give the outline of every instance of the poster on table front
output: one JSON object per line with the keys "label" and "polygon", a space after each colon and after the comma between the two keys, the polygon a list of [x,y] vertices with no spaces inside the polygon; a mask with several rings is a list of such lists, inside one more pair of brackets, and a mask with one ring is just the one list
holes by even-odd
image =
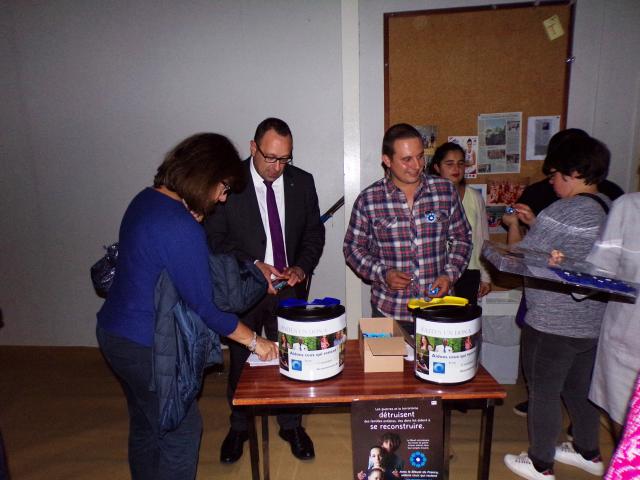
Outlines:
{"label": "poster on table front", "polygon": [[433,479],[443,479],[443,414],[441,398],[421,398],[419,399],[400,399],[373,401],[355,401],[351,408],[352,430],[353,480]]}

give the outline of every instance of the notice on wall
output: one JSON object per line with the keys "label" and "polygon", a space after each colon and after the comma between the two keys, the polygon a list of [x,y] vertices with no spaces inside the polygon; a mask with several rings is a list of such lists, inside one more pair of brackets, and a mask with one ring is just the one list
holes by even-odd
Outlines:
{"label": "notice on wall", "polygon": [[550,138],[559,131],[560,119],[560,115],[556,116],[534,116],[528,117],[526,151],[526,160],[544,160],[547,150]]}
{"label": "notice on wall", "polygon": [[441,398],[422,398],[373,401],[355,401],[351,408],[352,430],[353,478],[359,480],[421,479],[443,479],[443,414]]}
{"label": "notice on wall", "polygon": [[478,174],[513,173],[519,173],[521,162],[521,134],[522,112],[482,114],[478,115]]}
{"label": "notice on wall", "polygon": [[424,155],[426,164],[428,164],[435,152],[436,147],[437,143],[437,131],[438,129],[436,125],[413,125],[418,131],[421,134],[424,146]]}
{"label": "notice on wall", "polygon": [[477,178],[477,143],[478,139],[477,136],[449,136],[448,141],[458,145],[465,151],[465,178]]}

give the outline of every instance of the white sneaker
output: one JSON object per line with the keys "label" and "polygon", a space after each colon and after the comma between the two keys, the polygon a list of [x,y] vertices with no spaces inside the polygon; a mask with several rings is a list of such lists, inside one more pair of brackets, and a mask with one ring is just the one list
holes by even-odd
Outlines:
{"label": "white sneaker", "polygon": [[504,460],[505,465],[514,473],[528,480],[556,480],[552,470],[547,470],[543,472],[538,472],[533,465],[531,460],[526,452],[523,452],[519,455],[515,455],[509,454],[505,455]]}
{"label": "white sneaker", "polygon": [[601,476],[604,474],[604,464],[599,456],[592,460],[587,460],[580,454],[576,452],[570,442],[563,442],[561,445],[556,447],[555,460],[562,463],[574,466],[594,475]]}

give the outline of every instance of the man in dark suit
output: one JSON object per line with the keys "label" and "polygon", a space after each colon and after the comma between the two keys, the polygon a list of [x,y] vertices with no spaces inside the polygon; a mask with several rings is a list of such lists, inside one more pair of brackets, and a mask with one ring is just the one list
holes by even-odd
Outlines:
{"label": "man in dark suit", "polygon": [[[324,246],[325,232],[320,217],[317,195],[312,175],[292,165],[293,141],[291,131],[285,122],[276,118],[267,118],[258,125],[254,138],[250,143],[251,158],[244,162],[248,180],[246,188],[241,192],[233,195],[205,221],[205,226],[213,251],[234,253],[238,258],[253,261],[268,281],[268,294],[254,307],[240,318],[244,323],[258,333],[264,328],[267,338],[277,341],[277,321],[275,313],[280,299],[293,297],[305,298],[305,280],[311,275],[319,260]],[[246,413],[232,406],[231,401],[249,352],[245,347],[229,340],[230,368],[227,393],[232,412],[230,418],[231,427],[221,447],[220,460],[224,463],[234,463],[242,456],[244,442],[248,439]],[[283,414],[278,416],[281,437],[290,443],[292,453],[299,459],[310,459],[314,457],[313,443],[301,425],[299,414]]]}

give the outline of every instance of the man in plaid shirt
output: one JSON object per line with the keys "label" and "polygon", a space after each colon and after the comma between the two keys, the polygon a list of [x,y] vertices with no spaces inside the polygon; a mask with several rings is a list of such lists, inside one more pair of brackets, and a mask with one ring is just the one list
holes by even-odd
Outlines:
{"label": "man in plaid shirt", "polygon": [[[344,239],[343,250],[347,264],[361,277],[372,283],[371,300],[373,316],[387,316],[400,321],[411,321],[411,315],[407,308],[408,299],[418,297],[440,297],[447,294],[468,264],[472,248],[471,230],[455,187],[449,180],[425,175],[424,145],[420,133],[409,124],[397,124],[388,129],[383,139],[382,160],[385,167],[385,176],[362,191],[354,203],[349,226]],[[430,283],[432,289],[439,288],[438,294],[428,294]]]}

